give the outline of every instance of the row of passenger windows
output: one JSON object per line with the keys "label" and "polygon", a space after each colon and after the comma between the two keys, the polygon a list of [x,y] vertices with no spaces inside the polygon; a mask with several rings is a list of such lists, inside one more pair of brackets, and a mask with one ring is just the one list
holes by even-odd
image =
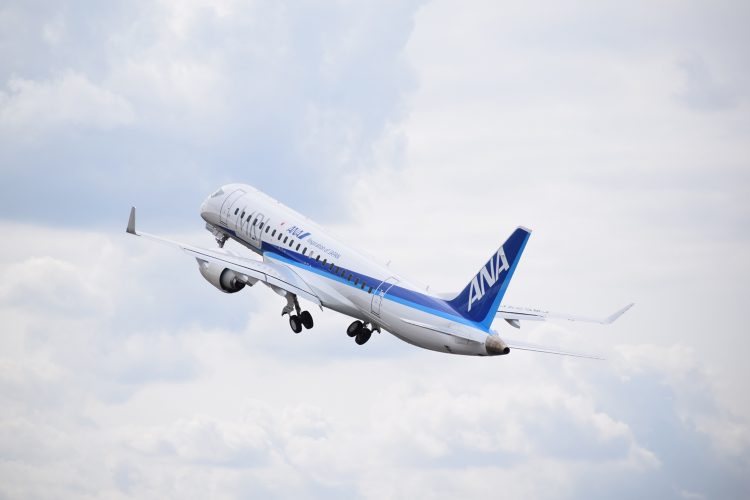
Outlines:
{"label": "row of passenger windows", "polygon": [[[332,262],[328,263],[326,257],[320,262],[320,254],[316,254],[315,261],[321,264],[323,268],[328,267],[329,271],[344,278],[347,273],[346,270],[339,268]],[[289,241],[289,247],[294,248],[295,241],[287,236],[284,236],[281,230],[278,230],[278,236],[276,236],[277,230],[273,229],[270,234],[270,238],[277,237],[277,241],[281,241],[283,235],[283,240],[282,244],[286,245]],[[361,290],[366,290],[368,294],[373,292],[373,286],[368,286],[365,281],[355,277],[353,281],[353,286],[359,286]],[[272,227],[266,224],[264,233],[268,234]],[[346,277],[347,281],[352,282],[352,273],[348,273]],[[296,246],[295,251],[299,252],[300,248],[303,245],[299,242]],[[303,247],[302,251],[302,255],[307,255],[307,247]],[[251,225],[255,226],[259,220],[256,216]],[[245,215],[245,210],[240,214],[240,219],[243,220]],[[263,230],[264,221],[258,226],[259,230]],[[238,207],[233,214],[237,215],[240,212]],[[308,257],[312,258],[313,252],[311,251]],[[249,221],[252,214],[247,216]]]}

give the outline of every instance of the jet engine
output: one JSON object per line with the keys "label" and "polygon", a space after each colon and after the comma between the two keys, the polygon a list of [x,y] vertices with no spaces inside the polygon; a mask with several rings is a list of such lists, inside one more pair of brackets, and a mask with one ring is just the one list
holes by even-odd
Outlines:
{"label": "jet engine", "polygon": [[225,293],[235,293],[241,290],[245,287],[246,283],[240,279],[239,275],[235,271],[223,267],[215,263],[203,261],[197,259],[200,273],[204,278],[216,288]]}

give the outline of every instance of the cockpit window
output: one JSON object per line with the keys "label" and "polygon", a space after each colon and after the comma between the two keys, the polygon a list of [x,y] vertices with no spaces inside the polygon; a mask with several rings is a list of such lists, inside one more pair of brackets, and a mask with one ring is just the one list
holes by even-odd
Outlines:
{"label": "cockpit window", "polygon": [[218,190],[214,192],[211,196],[213,198],[221,195],[225,193],[224,192],[222,188],[219,188]]}

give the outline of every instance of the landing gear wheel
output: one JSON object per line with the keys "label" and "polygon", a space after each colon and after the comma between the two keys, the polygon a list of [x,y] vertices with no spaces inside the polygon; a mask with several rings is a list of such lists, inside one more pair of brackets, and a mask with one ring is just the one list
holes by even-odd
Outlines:
{"label": "landing gear wheel", "polygon": [[302,324],[306,329],[310,329],[313,327],[314,323],[313,324],[313,319],[309,311],[305,310],[299,316],[299,318]]}
{"label": "landing gear wheel", "polygon": [[300,319],[297,315],[290,315],[289,319],[289,323],[292,330],[296,335],[302,331],[302,325]]}
{"label": "landing gear wheel", "polygon": [[355,337],[363,327],[363,323],[361,321],[357,320],[350,324],[348,328],[347,329],[347,335],[350,337]]}
{"label": "landing gear wheel", "polygon": [[372,331],[366,328],[362,328],[357,334],[355,338],[355,342],[359,345],[362,345],[366,343],[370,338],[372,334]]}

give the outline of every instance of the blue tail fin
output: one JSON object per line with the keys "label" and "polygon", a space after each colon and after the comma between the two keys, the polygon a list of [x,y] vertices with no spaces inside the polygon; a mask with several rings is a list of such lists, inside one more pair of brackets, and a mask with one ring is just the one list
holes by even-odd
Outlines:
{"label": "blue tail fin", "polygon": [[527,228],[519,227],[513,233],[456,297],[448,302],[453,309],[466,318],[476,323],[485,330],[489,330],[491,324],[523,251],[531,232]]}

